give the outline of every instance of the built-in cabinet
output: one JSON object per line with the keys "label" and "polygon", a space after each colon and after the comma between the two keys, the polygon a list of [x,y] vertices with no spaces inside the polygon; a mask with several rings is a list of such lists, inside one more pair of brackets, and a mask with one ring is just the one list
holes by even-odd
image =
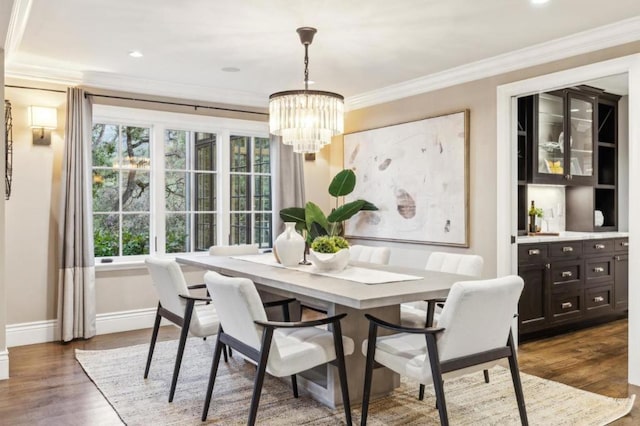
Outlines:
{"label": "built-in cabinet", "polygon": [[619,97],[588,86],[581,86],[518,98],[518,235],[527,235],[527,184],[548,184],[565,186],[566,230],[589,232],[617,230],[617,172],[618,116],[617,105]]}
{"label": "built-in cabinet", "polygon": [[521,336],[556,329],[568,325],[576,325],[599,318],[612,317],[625,312],[628,307],[628,238],[609,238],[520,244],[518,246],[518,273],[526,282],[519,304],[519,332]]}

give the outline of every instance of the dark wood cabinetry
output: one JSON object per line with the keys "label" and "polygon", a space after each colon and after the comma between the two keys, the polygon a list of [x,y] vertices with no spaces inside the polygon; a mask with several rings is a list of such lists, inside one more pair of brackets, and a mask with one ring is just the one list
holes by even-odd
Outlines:
{"label": "dark wood cabinetry", "polygon": [[569,324],[575,325],[585,321],[624,312],[628,307],[628,238],[615,238],[541,243],[518,244],[518,273],[526,283],[519,304],[519,334],[523,335],[557,328]]}

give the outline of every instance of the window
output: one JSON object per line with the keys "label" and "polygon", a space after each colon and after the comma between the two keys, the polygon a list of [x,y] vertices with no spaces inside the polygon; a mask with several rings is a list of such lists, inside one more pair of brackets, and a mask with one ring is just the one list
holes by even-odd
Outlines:
{"label": "window", "polygon": [[272,243],[273,216],[272,193],[272,153],[266,123],[204,117],[95,105],[92,145],[94,252],[96,257],[125,257],[208,250],[211,245],[257,243],[261,247],[270,247]]}

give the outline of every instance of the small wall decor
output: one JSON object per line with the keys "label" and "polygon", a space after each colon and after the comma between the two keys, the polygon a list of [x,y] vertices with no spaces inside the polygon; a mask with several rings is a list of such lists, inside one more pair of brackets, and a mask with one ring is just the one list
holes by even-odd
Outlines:
{"label": "small wall decor", "polygon": [[13,148],[12,131],[12,119],[11,104],[9,100],[4,100],[5,114],[5,199],[8,200],[11,194],[12,174],[12,159],[13,155],[12,152]]}
{"label": "small wall decor", "polygon": [[355,171],[357,178],[357,187],[345,200],[367,199],[378,207],[379,211],[363,211],[353,219],[345,223],[345,233],[347,237],[367,239],[465,247],[469,247],[469,187],[468,146],[469,110],[401,124],[344,135],[344,167]]}

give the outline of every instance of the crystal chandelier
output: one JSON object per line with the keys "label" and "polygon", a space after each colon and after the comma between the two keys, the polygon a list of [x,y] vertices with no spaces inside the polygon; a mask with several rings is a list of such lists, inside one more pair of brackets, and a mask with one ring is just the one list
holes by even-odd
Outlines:
{"label": "crystal chandelier", "polygon": [[292,145],[295,153],[316,153],[324,146],[331,142],[331,137],[343,133],[344,129],[344,97],[338,94],[324,91],[308,90],[309,77],[308,66],[308,47],[312,42],[317,29],[309,27],[303,27],[296,30],[305,49],[304,90],[295,90],[278,92],[271,95],[269,99],[269,117],[270,133],[281,136],[283,144]]}

